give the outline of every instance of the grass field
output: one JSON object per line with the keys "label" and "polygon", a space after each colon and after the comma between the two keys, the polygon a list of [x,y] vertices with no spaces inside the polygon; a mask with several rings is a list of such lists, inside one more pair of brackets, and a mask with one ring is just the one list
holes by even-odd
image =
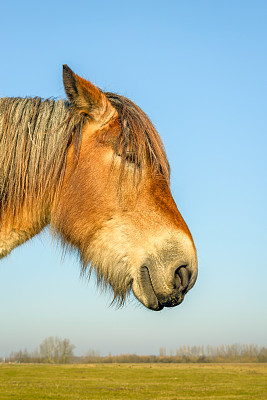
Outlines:
{"label": "grass field", "polygon": [[69,399],[73,400],[88,399],[167,399],[172,400],[179,399],[267,399],[267,364],[124,364],[66,365],[2,364],[0,368],[0,399],[14,399],[18,400],[31,399]]}

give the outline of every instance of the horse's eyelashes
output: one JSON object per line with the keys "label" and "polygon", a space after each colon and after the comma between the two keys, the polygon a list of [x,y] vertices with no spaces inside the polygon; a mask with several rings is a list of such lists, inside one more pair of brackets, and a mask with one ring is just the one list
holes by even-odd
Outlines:
{"label": "horse's eyelashes", "polygon": [[132,164],[136,164],[137,160],[137,154],[133,152],[127,152],[123,155],[119,153],[116,155],[118,156],[123,159],[124,159],[126,163]]}
{"label": "horse's eyelashes", "polygon": [[126,162],[131,163],[136,163],[137,157],[135,153],[126,153],[125,157],[126,161]]}

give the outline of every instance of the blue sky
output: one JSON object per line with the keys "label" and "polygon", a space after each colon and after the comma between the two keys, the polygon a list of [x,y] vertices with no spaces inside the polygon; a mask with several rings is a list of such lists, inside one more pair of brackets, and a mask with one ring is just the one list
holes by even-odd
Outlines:
{"label": "blue sky", "polygon": [[0,263],[0,356],[21,348],[32,350],[47,336],[68,337],[76,346],[76,353],[81,354],[90,349],[100,350],[101,354],[126,352],[142,354],[157,354],[160,347],[175,349],[181,345],[248,343],[267,344],[266,306],[267,302],[267,228],[266,199],[267,195],[266,160],[267,136],[266,108],[267,104],[267,27],[266,23],[267,5],[266,1],[150,1],[53,1],[49,0],[44,2],[2,2],[0,7],[1,19],[0,31],[1,37],[0,96],[36,96],[61,98],[65,96],[62,81],[62,64],[66,63],[77,73],[104,89],[125,95],[140,105],[153,121],[164,141],[172,170],[171,185],[175,200],[194,237],[199,256],[199,276],[198,281],[181,306],[156,313],[145,309],[132,296],[123,310],[109,307],[111,296],[96,289],[94,279],[88,284],[79,277],[79,264],[76,257],[68,254],[62,262],[60,248],[53,244],[48,232],[43,233],[19,248]]}

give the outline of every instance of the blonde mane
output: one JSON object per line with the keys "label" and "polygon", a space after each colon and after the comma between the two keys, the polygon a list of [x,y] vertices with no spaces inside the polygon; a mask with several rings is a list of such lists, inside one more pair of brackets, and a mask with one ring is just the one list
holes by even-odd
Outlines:
{"label": "blonde mane", "polygon": [[1,98],[0,103],[0,186],[1,220],[8,211],[8,218],[14,221],[19,214],[22,206],[27,205],[30,210],[38,200],[39,205],[44,205],[49,203],[62,183],[65,169],[68,146],[75,135],[76,143],[81,139],[83,124],[83,119],[77,114],[71,113],[67,102],[50,99],[44,100],[40,98]]}

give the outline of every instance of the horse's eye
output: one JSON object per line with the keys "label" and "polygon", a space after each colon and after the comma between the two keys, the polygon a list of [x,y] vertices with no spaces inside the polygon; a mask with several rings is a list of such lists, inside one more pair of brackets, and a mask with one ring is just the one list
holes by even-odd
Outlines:
{"label": "horse's eye", "polygon": [[127,152],[125,156],[126,162],[131,163],[136,163],[136,158],[137,158],[135,153],[131,152]]}
{"label": "horse's eye", "polygon": [[125,155],[120,154],[122,153],[117,153],[117,156],[121,158],[125,158],[124,159],[126,163],[131,163],[135,164],[137,160],[137,155],[133,152],[126,152]]}

